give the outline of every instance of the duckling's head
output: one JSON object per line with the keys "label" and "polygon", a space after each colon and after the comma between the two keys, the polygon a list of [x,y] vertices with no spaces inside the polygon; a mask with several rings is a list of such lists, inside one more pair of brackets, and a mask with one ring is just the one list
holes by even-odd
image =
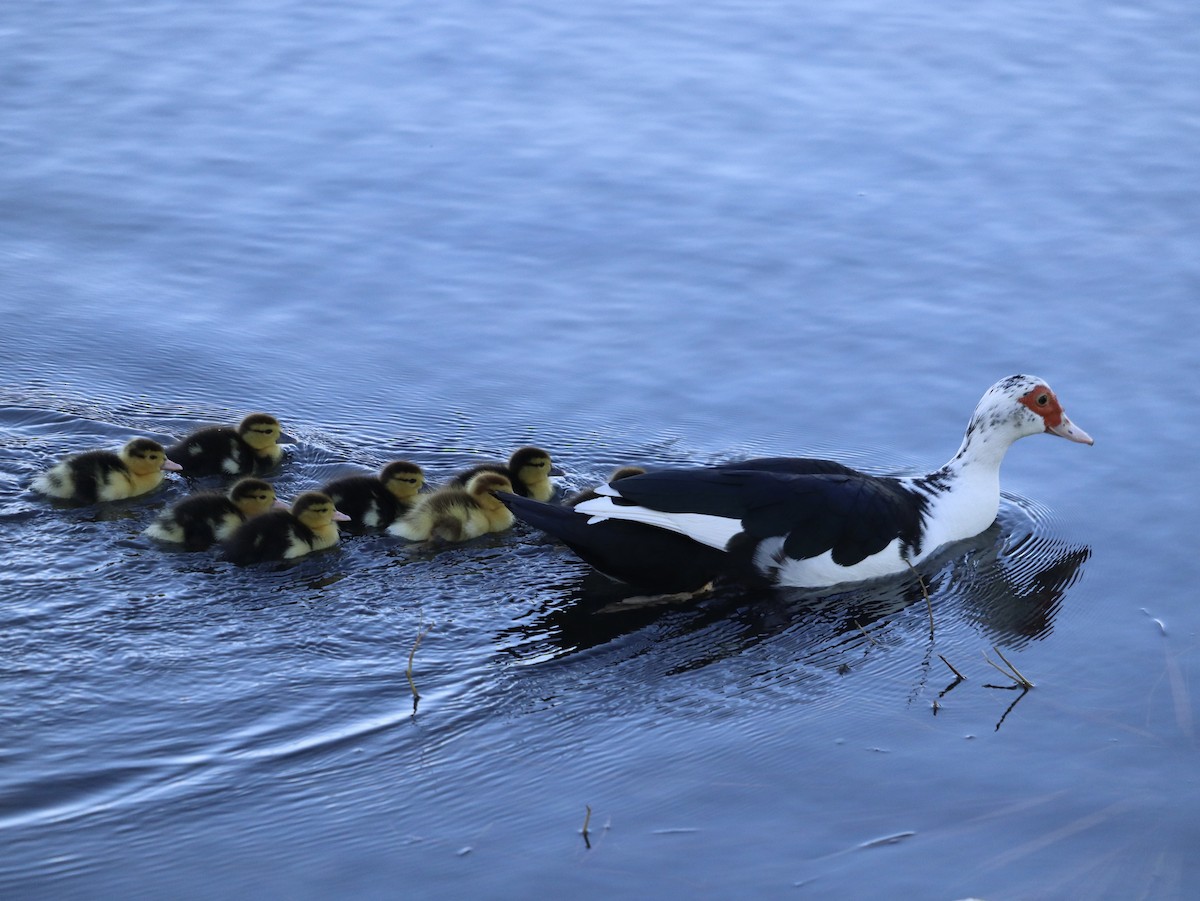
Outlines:
{"label": "duckling's head", "polygon": [[498,491],[509,493],[514,493],[512,484],[509,478],[498,473],[485,471],[476,475],[469,480],[465,490],[482,505],[491,508],[501,503],[492,494]]}
{"label": "duckling's head", "polygon": [[398,499],[404,501],[410,501],[416,496],[423,486],[425,481],[422,469],[417,464],[406,461],[396,461],[390,463],[381,470],[380,479],[390,493]]}
{"label": "duckling's head", "polygon": [[515,450],[509,459],[509,469],[516,479],[527,485],[538,483],[546,480],[553,474],[551,457],[547,452],[537,447],[527,446]]}
{"label": "duckling's head", "polygon": [[260,454],[269,453],[277,443],[281,435],[281,425],[275,417],[264,413],[254,413],[245,417],[238,426],[237,431],[241,438],[253,449]]}
{"label": "duckling's head", "polygon": [[125,444],[119,455],[131,472],[139,476],[146,476],[160,470],[179,471],[183,467],[167,458],[165,450],[161,444],[149,438],[135,438]]}
{"label": "duckling's head", "polygon": [[229,498],[240,511],[247,517],[253,517],[265,512],[277,506],[276,494],[273,488],[268,482],[255,478],[244,478],[235,483],[229,491]]}
{"label": "duckling's head", "polygon": [[308,527],[315,530],[327,526],[333,522],[349,521],[350,517],[336,510],[333,500],[327,495],[322,492],[313,491],[304,493],[297,497],[293,503],[291,509],[292,514]]}

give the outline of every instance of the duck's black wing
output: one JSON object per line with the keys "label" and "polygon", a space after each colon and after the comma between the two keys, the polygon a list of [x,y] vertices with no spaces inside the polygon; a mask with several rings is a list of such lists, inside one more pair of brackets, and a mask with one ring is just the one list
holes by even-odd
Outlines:
{"label": "duck's black wing", "polygon": [[572,508],[545,503],[513,494],[498,492],[498,496],[517,518],[559,539],[587,563],[611,578],[657,593],[691,592],[735,571],[737,563],[725,552],[697,542],[681,534],[641,523],[612,519],[588,525],[588,517],[576,512]]}
{"label": "duck's black wing", "polygon": [[835,562],[846,567],[877,553],[898,537],[905,545],[918,546],[925,500],[892,478],[871,476],[853,471],[830,474],[795,474],[773,470],[706,468],[661,471],[623,479],[614,487],[621,494],[613,503],[629,503],[667,513],[698,513],[739,521],[743,534],[736,537],[740,545],[774,537],[784,537],[783,554],[792,559],[807,559],[831,551]]}

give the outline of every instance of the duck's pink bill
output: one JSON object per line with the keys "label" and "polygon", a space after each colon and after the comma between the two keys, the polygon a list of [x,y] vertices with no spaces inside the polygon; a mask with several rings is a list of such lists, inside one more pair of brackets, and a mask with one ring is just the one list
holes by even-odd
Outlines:
{"label": "duck's pink bill", "polygon": [[1058,425],[1047,428],[1051,433],[1067,439],[1071,441],[1091,445],[1095,444],[1093,438],[1084,431],[1073,424],[1067,416],[1063,414]]}

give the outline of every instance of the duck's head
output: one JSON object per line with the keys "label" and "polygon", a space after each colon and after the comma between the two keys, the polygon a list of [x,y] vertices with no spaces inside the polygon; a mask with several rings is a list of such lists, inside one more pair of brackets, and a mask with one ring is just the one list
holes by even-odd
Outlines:
{"label": "duck's head", "polygon": [[245,442],[260,455],[272,452],[281,436],[281,425],[275,417],[264,413],[254,413],[245,417],[239,424],[237,428],[238,433]]}
{"label": "duck's head", "polygon": [[334,522],[350,521],[349,516],[336,510],[333,500],[327,495],[322,492],[303,492],[293,503],[291,509],[292,514],[308,527],[315,530],[325,527]]}
{"label": "duck's head", "polygon": [[165,450],[161,444],[149,438],[135,438],[125,444],[119,455],[131,472],[139,476],[146,476],[161,470],[172,471],[179,471],[183,468],[177,463],[167,458]]}
{"label": "duck's head", "polygon": [[410,501],[416,496],[423,486],[425,481],[422,469],[417,464],[406,461],[395,461],[385,466],[381,471],[380,478],[387,490],[398,499],[404,501]]}
{"label": "duck's head", "polygon": [[996,434],[1010,443],[1018,438],[1045,432],[1076,442],[1090,445],[1094,443],[1090,436],[1071,422],[1055,394],[1046,381],[1036,376],[1019,374],[1002,379],[986,391],[975,410],[967,430],[968,440],[975,433],[981,435]]}
{"label": "duck's head", "polygon": [[529,446],[518,448],[511,456],[508,468],[515,478],[527,485],[538,483],[547,480],[552,475],[557,475],[562,473],[554,468],[549,454],[540,448]]}
{"label": "duck's head", "polygon": [[482,472],[469,479],[465,490],[481,504],[489,509],[500,505],[500,501],[494,497],[494,492],[499,492],[513,493],[513,487],[509,478],[496,472]]}
{"label": "duck's head", "polygon": [[237,482],[230,488],[229,497],[236,507],[247,517],[256,516],[273,508],[287,508],[285,504],[277,500],[275,491],[269,483],[263,480],[255,478],[243,478]]}

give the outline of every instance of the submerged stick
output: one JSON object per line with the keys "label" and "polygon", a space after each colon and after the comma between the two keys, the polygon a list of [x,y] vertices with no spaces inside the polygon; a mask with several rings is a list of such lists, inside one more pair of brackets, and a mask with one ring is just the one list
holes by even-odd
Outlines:
{"label": "submerged stick", "polygon": [[934,619],[931,601],[929,594],[923,579],[911,562],[906,560],[905,562],[916,577],[924,598],[926,600],[930,626],[931,638],[934,634]]}
{"label": "submerged stick", "polygon": [[990,659],[985,652],[981,652],[986,662],[995,668],[1003,674],[1014,681],[1017,685],[1027,689],[1034,687],[1034,684],[1021,674],[1003,654],[995,645],[993,649],[1001,659],[1010,669],[1005,669]]}
{"label": "submerged stick", "polygon": [[965,678],[942,654],[937,654],[942,661],[954,674],[960,681],[965,681]]}
{"label": "submerged stick", "polygon": [[865,628],[858,623],[857,619],[851,621],[867,639],[872,645],[878,646],[878,642],[869,634]]}
{"label": "submerged stick", "polygon": [[589,829],[589,825],[592,812],[590,805],[585,804],[585,818],[582,829],[582,835],[588,848],[590,849]]}
{"label": "submerged stick", "polygon": [[406,676],[415,702],[420,699],[420,695],[415,685],[413,678],[413,665],[415,653],[424,636],[429,630],[423,628],[418,634],[408,656],[408,663],[406,671]]}

